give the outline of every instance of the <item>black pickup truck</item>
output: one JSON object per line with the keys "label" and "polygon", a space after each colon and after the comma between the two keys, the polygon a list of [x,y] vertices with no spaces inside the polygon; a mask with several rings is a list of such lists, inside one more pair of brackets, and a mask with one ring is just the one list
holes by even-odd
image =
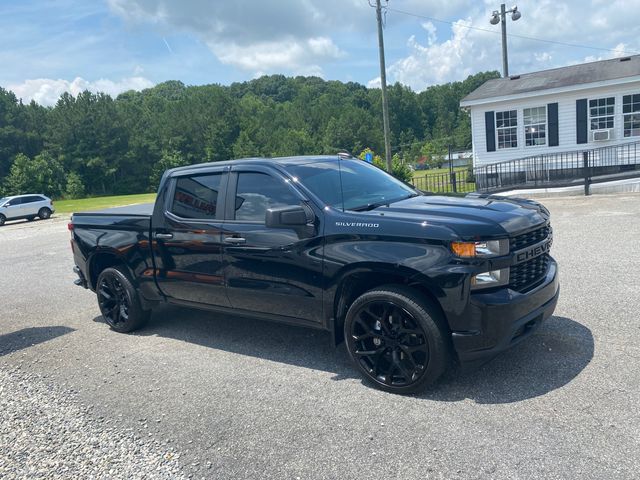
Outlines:
{"label": "black pickup truck", "polygon": [[164,173],[155,205],[114,209],[103,212],[73,214],[70,226],[77,284],[95,291],[103,317],[113,330],[125,333],[143,326],[155,305],[163,302],[329,330],[338,345],[344,340],[350,356],[365,378],[381,389],[398,393],[417,392],[436,380],[453,360],[463,365],[479,364],[530,335],[554,311],[559,293],[557,264],[549,254],[553,236],[546,207],[532,201],[474,195],[463,198],[430,195],[412,188],[364,161],[338,156],[238,160],[182,167]]}

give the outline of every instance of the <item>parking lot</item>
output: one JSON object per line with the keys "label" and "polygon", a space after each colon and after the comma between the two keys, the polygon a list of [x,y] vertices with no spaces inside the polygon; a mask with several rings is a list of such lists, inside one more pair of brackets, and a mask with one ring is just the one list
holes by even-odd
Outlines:
{"label": "parking lot", "polygon": [[[145,330],[129,335],[113,333],[101,320],[94,294],[73,285],[72,261],[65,219],[8,224],[0,229],[0,408],[0,476],[20,478],[46,473],[73,478],[89,473],[106,478],[154,477],[319,479],[446,478],[577,478],[582,479],[637,478],[640,467],[640,320],[637,313],[640,302],[640,194],[542,199],[551,212],[555,239],[552,252],[560,264],[561,296],[555,315],[529,340],[472,373],[453,372],[423,395],[402,397],[375,390],[362,383],[343,349],[332,348],[328,333],[169,307],[158,310]],[[64,415],[83,422],[57,429],[54,423],[72,421]],[[70,445],[80,445],[64,456],[56,454]],[[46,431],[38,430],[40,422],[50,424]],[[51,401],[51,412],[42,404]]]}

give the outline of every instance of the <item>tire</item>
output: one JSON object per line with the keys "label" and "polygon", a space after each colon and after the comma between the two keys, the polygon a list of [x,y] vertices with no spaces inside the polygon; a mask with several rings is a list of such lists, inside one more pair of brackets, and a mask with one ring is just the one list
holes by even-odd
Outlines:
{"label": "tire", "polygon": [[437,308],[415,290],[403,286],[387,285],[369,291],[357,298],[347,312],[344,325],[344,333],[347,349],[352,360],[366,380],[378,388],[392,393],[403,394],[414,393],[422,391],[435,382],[444,372],[449,362],[450,355],[443,322]]}
{"label": "tire", "polygon": [[52,213],[50,209],[45,207],[44,207],[40,209],[38,213],[38,217],[43,220],[49,219],[50,218]]}
{"label": "tire", "polygon": [[132,284],[128,276],[120,266],[103,270],[99,275],[96,286],[96,291],[99,307],[105,322],[114,330],[121,333],[131,332],[142,327],[148,320],[151,312],[142,308],[138,292]]}
{"label": "tire", "polygon": [[0,226],[3,226],[5,224],[6,218],[4,215],[0,214]]}

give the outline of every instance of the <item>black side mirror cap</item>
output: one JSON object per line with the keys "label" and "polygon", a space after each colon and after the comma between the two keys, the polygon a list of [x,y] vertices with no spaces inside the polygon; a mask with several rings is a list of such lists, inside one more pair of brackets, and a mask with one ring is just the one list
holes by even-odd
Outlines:
{"label": "black side mirror cap", "polygon": [[313,221],[306,209],[298,205],[292,205],[290,206],[277,207],[267,209],[265,221],[266,227],[271,228],[295,228],[305,226]]}

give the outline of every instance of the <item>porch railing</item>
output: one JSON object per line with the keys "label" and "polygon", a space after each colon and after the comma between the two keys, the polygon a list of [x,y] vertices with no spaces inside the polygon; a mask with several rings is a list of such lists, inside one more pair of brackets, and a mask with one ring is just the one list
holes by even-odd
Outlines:
{"label": "porch railing", "polygon": [[477,190],[482,192],[501,191],[512,189],[563,186],[584,182],[587,190],[589,183],[611,179],[640,176],[640,141],[603,147],[533,156],[480,166],[474,168],[475,184]]}

